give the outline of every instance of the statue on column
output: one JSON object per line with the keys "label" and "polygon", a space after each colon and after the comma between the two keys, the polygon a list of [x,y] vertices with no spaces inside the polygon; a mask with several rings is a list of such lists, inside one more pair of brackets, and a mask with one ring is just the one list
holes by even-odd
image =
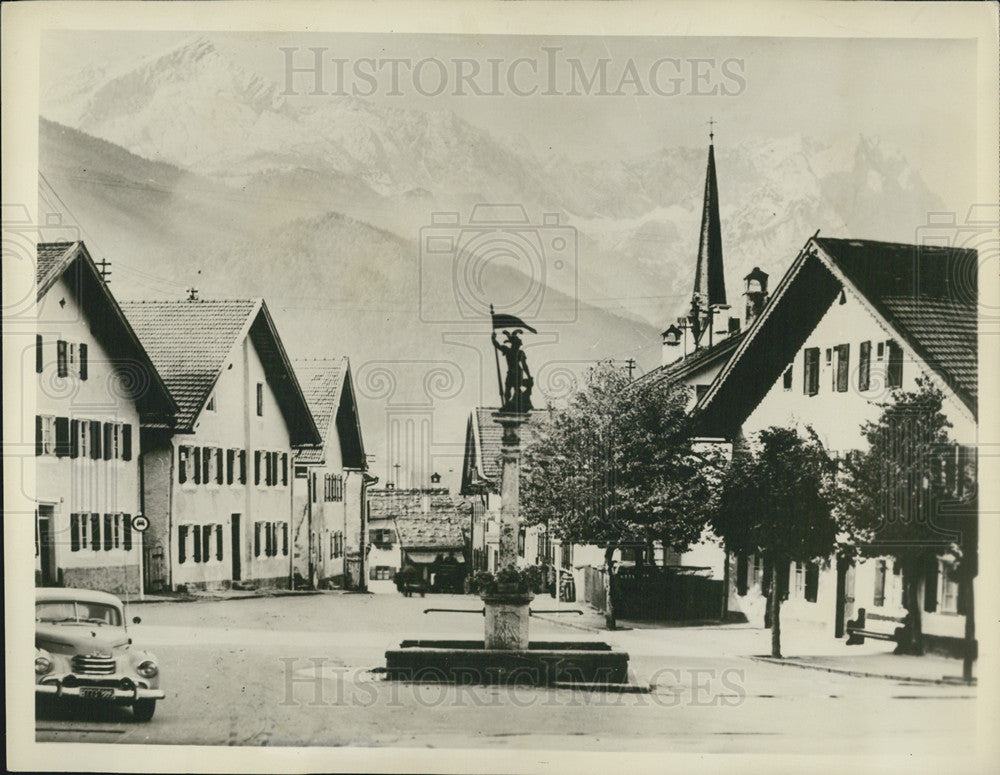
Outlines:
{"label": "statue on column", "polygon": [[498,342],[495,330],[490,334],[493,345],[499,353],[503,354],[507,367],[506,375],[501,396],[503,411],[523,413],[532,410],[531,397],[533,382],[522,345],[519,328],[510,332],[504,331],[505,343]]}

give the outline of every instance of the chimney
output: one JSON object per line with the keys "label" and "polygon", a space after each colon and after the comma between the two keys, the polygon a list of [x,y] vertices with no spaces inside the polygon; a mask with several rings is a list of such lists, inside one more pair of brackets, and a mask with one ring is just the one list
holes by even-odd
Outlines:
{"label": "chimney", "polygon": [[662,350],[661,365],[666,366],[680,359],[683,355],[681,347],[683,332],[678,326],[672,324],[661,334],[662,344]]}
{"label": "chimney", "polygon": [[762,311],[768,299],[768,274],[755,266],[751,272],[744,277],[745,285],[744,295],[746,299],[745,324],[748,329]]}

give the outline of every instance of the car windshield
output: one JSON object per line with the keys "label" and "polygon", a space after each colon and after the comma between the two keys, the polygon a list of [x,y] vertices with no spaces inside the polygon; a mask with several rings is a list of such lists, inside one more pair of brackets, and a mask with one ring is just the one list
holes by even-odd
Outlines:
{"label": "car windshield", "polygon": [[46,601],[36,603],[36,621],[51,622],[81,622],[121,626],[121,614],[117,607],[105,603],[76,601]]}

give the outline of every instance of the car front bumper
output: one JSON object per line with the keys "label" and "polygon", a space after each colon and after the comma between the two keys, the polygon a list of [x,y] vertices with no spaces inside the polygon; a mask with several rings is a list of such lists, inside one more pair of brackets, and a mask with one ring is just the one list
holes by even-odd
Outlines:
{"label": "car front bumper", "polygon": [[152,689],[137,687],[127,689],[118,687],[101,686],[97,687],[83,685],[64,686],[60,683],[54,682],[35,684],[35,697],[44,696],[60,698],[71,697],[117,702],[133,702],[137,700],[151,699],[156,700],[165,698],[165,691],[158,689]]}

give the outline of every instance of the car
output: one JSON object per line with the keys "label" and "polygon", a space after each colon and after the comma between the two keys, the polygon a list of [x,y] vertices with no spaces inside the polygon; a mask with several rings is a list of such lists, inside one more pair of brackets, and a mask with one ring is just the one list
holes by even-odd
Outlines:
{"label": "car", "polygon": [[[131,706],[134,719],[148,722],[154,714],[157,701],[166,696],[160,688],[160,670],[158,661],[152,653],[134,647],[126,625],[125,610],[121,600],[113,594],[92,590],[68,588],[38,588],[36,592],[35,615],[35,697],[49,699],[78,698]],[[135,616],[133,623],[141,621]]]}

